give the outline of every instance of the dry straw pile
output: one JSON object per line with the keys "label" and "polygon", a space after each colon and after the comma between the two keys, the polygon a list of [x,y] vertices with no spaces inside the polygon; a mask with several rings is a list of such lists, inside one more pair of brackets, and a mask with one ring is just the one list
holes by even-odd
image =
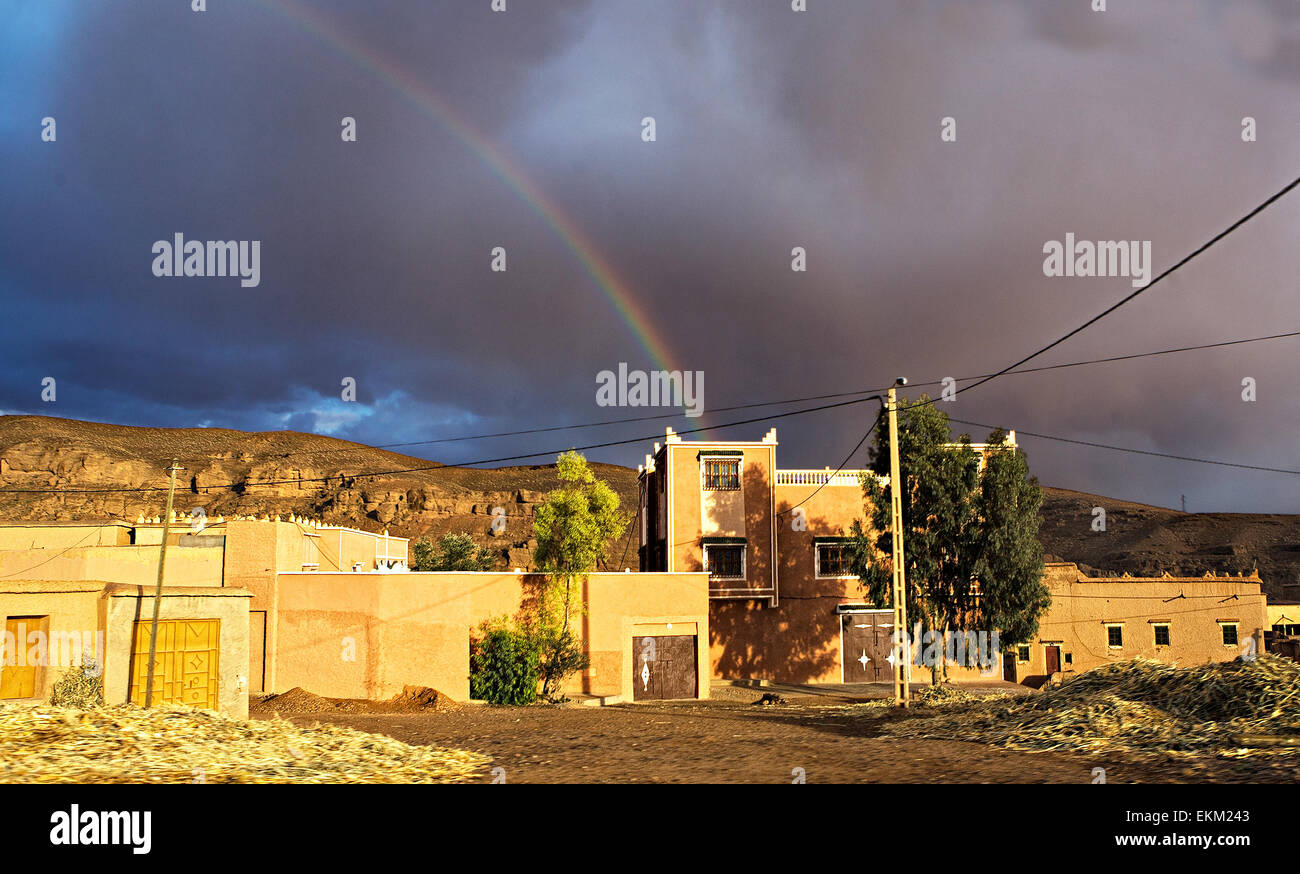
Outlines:
{"label": "dry straw pile", "polygon": [[334,726],[299,727],[281,719],[244,721],[193,708],[167,704],[147,710],[130,705],[75,710],[51,706],[0,705],[0,783],[444,783],[477,781],[486,775],[487,757],[469,751],[409,745],[389,738]]}
{"label": "dry straw pile", "polygon": [[1252,660],[1181,667],[1140,659],[1091,670],[1053,690],[1026,697],[997,697],[975,702],[956,695],[951,703],[936,695],[905,717],[886,726],[887,732],[905,736],[979,741],[1022,750],[1045,750],[1161,752],[1177,756],[1214,755],[1239,756],[1300,754],[1300,663],[1266,654]]}

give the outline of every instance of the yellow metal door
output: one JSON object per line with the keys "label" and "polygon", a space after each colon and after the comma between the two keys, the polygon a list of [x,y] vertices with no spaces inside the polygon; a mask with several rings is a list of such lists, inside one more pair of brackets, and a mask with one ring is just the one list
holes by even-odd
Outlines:
{"label": "yellow metal door", "polygon": [[[160,620],[156,648],[153,696],[155,703],[179,703],[211,709],[218,709],[218,680],[220,619]],[[135,622],[131,692],[131,702],[144,705],[149,655],[150,621]]]}
{"label": "yellow metal door", "polygon": [[45,635],[48,646],[48,617],[42,616],[7,617],[5,624],[4,663],[0,670],[0,699],[25,698],[36,697],[36,693],[39,665],[29,659],[29,643],[35,646],[36,640],[28,640],[33,631]]}

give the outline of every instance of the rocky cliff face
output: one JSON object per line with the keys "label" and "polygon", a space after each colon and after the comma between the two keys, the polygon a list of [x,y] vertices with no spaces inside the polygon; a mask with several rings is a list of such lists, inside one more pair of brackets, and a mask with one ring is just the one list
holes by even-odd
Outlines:
{"label": "rocky cliff face", "polygon": [[[0,416],[0,518],[42,520],[125,519],[162,514],[166,499],[167,465],[175,457],[185,469],[179,478],[175,506],[180,512],[202,506],[209,515],[292,514],[414,538],[464,531],[499,554],[501,568],[530,567],[533,513],[557,482],[553,465],[511,467],[488,470],[447,467],[422,459],[318,435],[284,432],[249,433],[220,429],[171,429],[137,428],[32,416]],[[1048,487],[1045,491],[1040,538],[1047,553],[1080,564],[1086,572],[1144,575],[1260,572],[1270,597],[1281,598],[1284,585],[1300,582],[1300,516],[1259,514],[1192,514]],[[637,497],[636,472],[622,466],[593,464],[597,474],[619,493],[624,508],[635,513]],[[636,543],[611,543],[611,567],[636,566]],[[1096,505],[1107,510],[1107,531],[1091,530]],[[497,507],[505,517],[504,530],[493,530]],[[372,471],[405,471],[377,476],[362,476]]]}
{"label": "rocky cliff face", "polygon": [[[136,428],[31,416],[0,416],[0,518],[16,520],[133,519],[162,514],[167,494],[167,467],[175,457],[185,470],[178,475],[175,508],[184,512],[201,506],[208,515],[268,514],[308,516],[322,521],[415,538],[465,531],[500,555],[500,567],[530,567],[533,513],[549,491],[558,485],[553,464],[483,470],[442,466],[430,461],[322,436],[289,432],[248,433],[218,429],[170,429]],[[620,494],[625,509],[635,512],[636,494],[635,470],[596,463],[592,468]],[[628,563],[635,566],[636,550],[628,546]],[[379,476],[365,475],[377,471],[403,471]],[[621,540],[611,552],[623,556]]]}

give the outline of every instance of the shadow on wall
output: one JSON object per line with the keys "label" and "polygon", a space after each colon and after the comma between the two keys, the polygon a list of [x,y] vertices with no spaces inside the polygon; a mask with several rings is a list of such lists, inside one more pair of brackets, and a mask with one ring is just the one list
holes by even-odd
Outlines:
{"label": "shadow on wall", "polygon": [[[835,609],[845,597],[844,581],[814,579],[815,534],[837,532],[840,524],[824,517],[807,519],[807,531],[790,532],[789,505],[779,504],[778,530],[778,543],[782,545],[778,571],[780,602],[778,607],[767,607],[767,598],[711,600],[709,634],[714,656],[713,675],[726,679],[762,679],[795,683],[840,682],[840,616]],[[745,475],[746,525],[751,550],[758,546],[765,557],[770,548],[767,524],[768,484],[764,472],[751,469]],[[861,596],[861,584],[849,582],[850,590]]]}
{"label": "shadow on wall", "polygon": [[[534,627],[541,610],[545,587],[549,582],[549,577],[542,573],[530,573],[523,578],[520,585],[520,607],[513,615],[506,617],[515,628]],[[573,580],[572,607],[570,626],[581,639],[583,653],[591,659],[589,608],[590,595],[587,575],[580,575]],[[471,629],[469,644],[471,656],[483,637],[481,625]],[[583,694],[591,692],[591,679],[587,671],[581,671],[579,677]],[[563,587],[563,582],[556,582],[556,586]],[[563,596],[557,593],[557,598]]]}

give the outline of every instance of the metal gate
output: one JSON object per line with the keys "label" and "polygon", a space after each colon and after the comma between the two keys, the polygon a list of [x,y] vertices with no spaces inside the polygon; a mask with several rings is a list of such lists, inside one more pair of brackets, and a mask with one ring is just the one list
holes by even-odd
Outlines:
{"label": "metal gate", "polygon": [[698,698],[697,639],[696,635],[675,635],[671,636],[642,636],[633,638],[634,700]]}
{"label": "metal gate", "polygon": [[[198,619],[194,620],[165,620],[158,623],[153,691],[155,703],[178,703],[213,709],[218,707],[218,680],[220,619]],[[144,704],[148,671],[150,622],[135,622],[130,699],[134,704]]]}
{"label": "metal gate", "polygon": [[[40,665],[29,658],[29,643],[36,644],[28,635],[37,634],[48,643],[49,616],[14,616],[6,618],[5,627],[4,663],[0,670],[0,699],[37,697],[37,691],[41,684],[39,675]],[[54,654],[47,648],[47,661],[53,660]],[[8,641],[13,641],[11,650]]]}
{"label": "metal gate", "polygon": [[891,652],[893,631],[892,611],[873,611],[869,612],[847,612],[841,615],[842,664],[843,683],[856,683],[891,682],[893,678],[892,666],[887,660]]}

